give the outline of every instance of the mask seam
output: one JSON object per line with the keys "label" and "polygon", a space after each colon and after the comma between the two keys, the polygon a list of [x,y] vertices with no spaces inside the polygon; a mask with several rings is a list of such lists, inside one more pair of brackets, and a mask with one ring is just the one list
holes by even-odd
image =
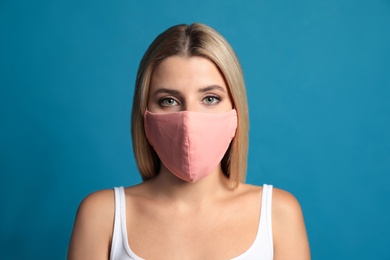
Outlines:
{"label": "mask seam", "polygon": [[187,110],[184,115],[185,115],[186,124],[184,125],[186,126],[185,133],[187,133],[186,138],[187,144],[188,142],[187,151],[188,159],[186,164],[188,164],[188,169],[190,177],[190,180],[192,183],[193,179],[193,174],[191,166],[191,156],[190,152],[191,152],[190,146],[192,145],[190,142],[190,137],[189,139],[190,134],[189,132],[191,128],[189,125],[190,123],[190,116]]}

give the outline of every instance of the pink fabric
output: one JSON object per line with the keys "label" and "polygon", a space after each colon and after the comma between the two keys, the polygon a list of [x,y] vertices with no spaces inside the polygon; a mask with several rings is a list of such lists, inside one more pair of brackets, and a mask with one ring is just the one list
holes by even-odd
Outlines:
{"label": "pink fabric", "polygon": [[237,127],[237,114],[235,109],[228,112],[220,114],[185,111],[170,113],[152,113],[145,110],[144,117],[144,121],[146,137],[157,153],[160,159],[168,169],[178,177],[189,182],[194,182],[210,174],[221,161],[233,138]]}

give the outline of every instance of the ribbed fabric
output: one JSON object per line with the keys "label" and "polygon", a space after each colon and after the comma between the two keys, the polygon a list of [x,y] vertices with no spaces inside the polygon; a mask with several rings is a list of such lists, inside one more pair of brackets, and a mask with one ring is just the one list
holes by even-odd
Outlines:
{"label": "ribbed fabric", "polygon": [[[273,260],[273,248],[272,225],[272,185],[263,184],[263,189],[261,210],[257,234],[255,240],[247,251],[240,255],[231,259],[232,260]],[[114,226],[110,258],[112,260],[144,260],[144,259],[136,255],[131,249],[128,242],[126,223],[126,215],[125,194],[124,187],[114,188],[115,196],[115,213]]]}

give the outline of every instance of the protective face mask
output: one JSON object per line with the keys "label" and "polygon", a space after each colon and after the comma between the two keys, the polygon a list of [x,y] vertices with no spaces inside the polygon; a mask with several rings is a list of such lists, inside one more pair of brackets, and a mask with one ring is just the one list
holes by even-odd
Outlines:
{"label": "protective face mask", "polygon": [[231,141],[235,135],[237,124],[237,114],[235,109],[228,112],[220,114],[185,111],[169,113],[152,113],[145,110],[144,117],[144,124],[146,136],[149,142],[156,152],[163,164],[174,174],[178,177],[188,182],[194,182],[209,175],[217,166],[221,161],[227,150]]}

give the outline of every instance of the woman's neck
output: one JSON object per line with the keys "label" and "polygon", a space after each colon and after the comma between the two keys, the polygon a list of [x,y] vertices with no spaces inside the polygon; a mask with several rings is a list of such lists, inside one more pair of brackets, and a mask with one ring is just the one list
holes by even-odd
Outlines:
{"label": "woman's neck", "polygon": [[217,166],[211,174],[193,183],[189,183],[179,178],[172,173],[163,165],[162,166],[160,172],[155,178],[149,181],[150,186],[157,199],[168,201],[172,203],[176,203],[180,207],[191,209],[203,207],[211,204],[213,201],[224,198],[228,191],[234,190],[229,185],[229,181],[222,171],[220,165]]}

